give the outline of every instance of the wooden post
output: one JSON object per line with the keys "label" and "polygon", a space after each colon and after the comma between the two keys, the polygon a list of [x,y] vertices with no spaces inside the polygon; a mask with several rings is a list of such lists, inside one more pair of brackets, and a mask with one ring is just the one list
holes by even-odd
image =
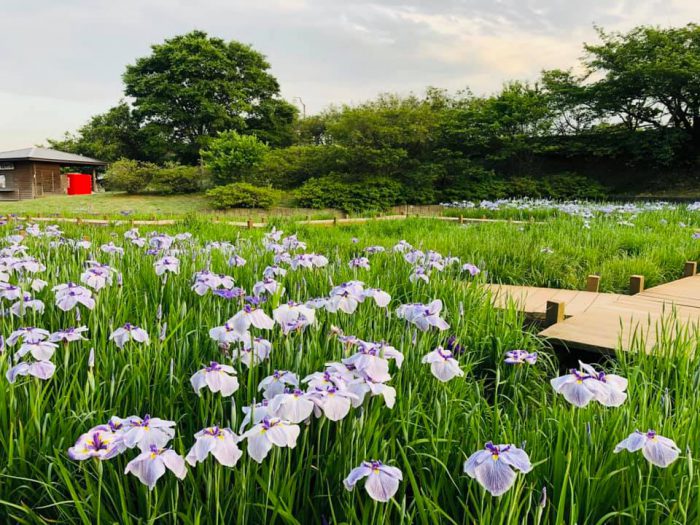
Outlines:
{"label": "wooden post", "polygon": [[586,283],[586,291],[591,292],[598,292],[599,290],[600,276],[596,275],[588,275]]}
{"label": "wooden post", "polygon": [[333,220],[333,226],[337,226],[338,222],[338,221],[337,217],[334,217]]}
{"label": "wooden post", "polygon": [[644,275],[634,275],[630,277],[629,288],[630,294],[633,295],[640,293],[644,290]]}
{"label": "wooden post", "polygon": [[409,215],[409,208],[408,203],[405,207],[405,216],[408,217]]}
{"label": "wooden post", "polygon": [[461,215],[459,217],[459,224],[464,224],[464,217],[465,216]]}
{"label": "wooden post", "polygon": [[251,218],[250,217],[247,221],[247,227],[248,229],[252,229],[253,227],[253,222]]}
{"label": "wooden post", "polygon": [[683,275],[685,277],[690,277],[696,275],[697,271],[697,262],[693,261],[687,261],[684,266],[684,270]]}
{"label": "wooden post", "polygon": [[565,317],[565,303],[557,301],[547,301],[546,306],[545,322],[546,326],[550,326],[563,321]]}

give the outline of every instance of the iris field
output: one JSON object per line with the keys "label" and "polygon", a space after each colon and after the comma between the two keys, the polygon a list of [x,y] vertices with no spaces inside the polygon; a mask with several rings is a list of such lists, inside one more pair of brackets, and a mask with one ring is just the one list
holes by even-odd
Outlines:
{"label": "iris field", "polygon": [[[628,379],[624,402],[613,407],[594,401],[577,408],[554,390],[549,380],[566,374],[578,357],[548,347],[515,309],[495,310],[479,283],[486,281],[583,289],[587,273],[601,274],[601,291],[625,291],[630,274],[644,274],[649,286],[679,278],[684,261],[700,259],[700,212],[691,205],[649,209],[540,213],[542,222],[465,224],[419,219],[325,228],[278,223],[263,231],[246,231],[189,219],[176,227],[130,229],[128,222],[108,227],[33,225],[11,221],[0,227],[0,300],[5,314],[0,319],[2,385],[0,389],[0,523],[364,523],[518,524],[523,523],[700,523],[700,482],[696,457],[700,456],[700,364],[696,337],[683,333],[672,342],[669,336],[653,356],[632,352],[611,359],[583,356],[599,370]],[[512,445],[528,454],[531,469],[521,469],[503,495],[493,497],[481,481],[464,472],[464,462],[488,443]],[[275,392],[269,392],[270,405],[249,409],[267,393],[259,384],[279,370],[296,374],[299,397],[312,403],[308,416],[295,423],[289,419],[307,409],[270,411]],[[679,457],[665,468],[651,464],[641,452],[614,452],[615,446],[635,431],[651,429],[676,442]],[[401,471],[396,491],[380,502],[364,484],[379,474],[374,464],[350,491],[344,482],[355,468],[372,459]],[[224,466],[203,446],[194,455],[195,434],[207,428],[232,430]],[[422,359],[439,347],[450,349],[461,373],[443,383]],[[199,384],[191,378],[214,363],[232,367],[225,380]],[[506,353],[518,349],[537,354],[535,363],[507,364]],[[145,415],[174,423],[142,430]],[[264,445],[265,426],[285,429]],[[148,466],[170,448],[162,471]],[[443,309],[408,306],[441,300]],[[78,337],[65,329],[87,327]],[[88,439],[105,438],[96,449]],[[149,337],[132,337],[136,327]]]}

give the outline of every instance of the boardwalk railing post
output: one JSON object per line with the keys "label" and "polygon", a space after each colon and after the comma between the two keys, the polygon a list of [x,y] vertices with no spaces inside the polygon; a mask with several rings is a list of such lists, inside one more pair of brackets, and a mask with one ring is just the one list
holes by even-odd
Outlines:
{"label": "boardwalk railing post", "polygon": [[247,227],[248,229],[252,229],[253,227],[253,223],[252,219],[249,218],[247,221]]}
{"label": "boardwalk railing post", "polygon": [[546,326],[550,326],[558,323],[563,321],[565,317],[565,303],[557,301],[547,301],[546,305],[545,324]]}
{"label": "boardwalk railing post", "polygon": [[586,283],[586,291],[591,292],[599,292],[600,276],[596,275],[588,275]]}
{"label": "boardwalk railing post", "polygon": [[459,217],[459,224],[464,224],[464,217],[465,216],[461,215]]}
{"label": "boardwalk railing post", "polygon": [[629,288],[630,294],[633,295],[640,293],[644,290],[644,275],[634,275],[630,277]]}
{"label": "boardwalk railing post", "polygon": [[690,277],[696,275],[697,271],[697,262],[693,261],[687,261],[684,266],[683,278],[684,277]]}

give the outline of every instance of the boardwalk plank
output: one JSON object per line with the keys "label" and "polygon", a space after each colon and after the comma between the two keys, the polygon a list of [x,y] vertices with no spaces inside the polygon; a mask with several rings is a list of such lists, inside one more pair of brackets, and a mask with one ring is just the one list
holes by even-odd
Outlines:
{"label": "boardwalk plank", "polygon": [[573,349],[591,350],[606,353],[643,346],[646,351],[651,351],[656,346],[658,332],[675,333],[676,330],[687,329],[690,333],[700,337],[700,274],[651,288],[635,296],[558,289],[496,285],[487,285],[493,294],[495,307],[503,307],[512,301],[529,316],[539,318],[544,316],[547,300],[566,302],[566,319],[541,331],[540,336]]}

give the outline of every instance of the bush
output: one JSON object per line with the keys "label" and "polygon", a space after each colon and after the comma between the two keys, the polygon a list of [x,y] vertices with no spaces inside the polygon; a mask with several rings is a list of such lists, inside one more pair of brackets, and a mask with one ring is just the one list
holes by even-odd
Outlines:
{"label": "bush", "polygon": [[194,166],[187,166],[176,164],[169,164],[164,167],[154,169],[147,190],[150,192],[162,194],[181,194],[194,193],[202,190],[208,176],[202,168]]}
{"label": "bush", "polygon": [[223,186],[219,186],[209,190],[206,194],[215,209],[242,208],[258,208],[269,209],[279,204],[281,197],[281,193],[277,190],[270,188],[263,188],[254,186],[248,183],[234,183]]}
{"label": "bush", "polygon": [[106,188],[110,190],[125,191],[128,193],[133,194],[142,192],[150,182],[152,175],[152,170],[157,169],[155,165],[143,163],[134,160],[122,159],[111,164],[105,174],[104,180]]}
{"label": "bush", "polygon": [[403,187],[399,182],[385,178],[372,178],[350,181],[347,177],[340,174],[332,174],[325,177],[309,179],[296,192],[296,199],[299,206],[318,209],[325,208],[334,208],[348,212],[371,211],[383,211],[402,201]]}
{"label": "bush", "polygon": [[552,199],[561,200],[588,199],[602,199],[606,197],[609,192],[607,188],[599,182],[581,175],[573,173],[560,173],[562,174],[550,175],[543,180],[544,184],[545,194]]}
{"label": "bush", "polygon": [[149,163],[143,163],[133,160],[122,159],[112,164],[105,174],[105,186],[109,190],[125,191],[130,194],[143,193],[176,194],[194,193],[202,190],[206,180],[206,173],[200,167],[188,166],[172,163],[162,167]]}
{"label": "bush", "polygon": [[593,199],[600,199],[605,197],[608,193],[605,187],[596,181],[574,173],[563,173],[538,177],[515,177],[506,181],[507,197],[524,197],[547,198],[558,200]]}
{"label": "bush", "polygon": [[254,168],[260,163],[269,150],[268,146],[251,135],[240,135],[234,130],[219,133],[217,138],[211,140],[208,146],[200,152],[206,166],[211,170],[213,180],[217,185],[243,181],[246,177],[250,179]]}

